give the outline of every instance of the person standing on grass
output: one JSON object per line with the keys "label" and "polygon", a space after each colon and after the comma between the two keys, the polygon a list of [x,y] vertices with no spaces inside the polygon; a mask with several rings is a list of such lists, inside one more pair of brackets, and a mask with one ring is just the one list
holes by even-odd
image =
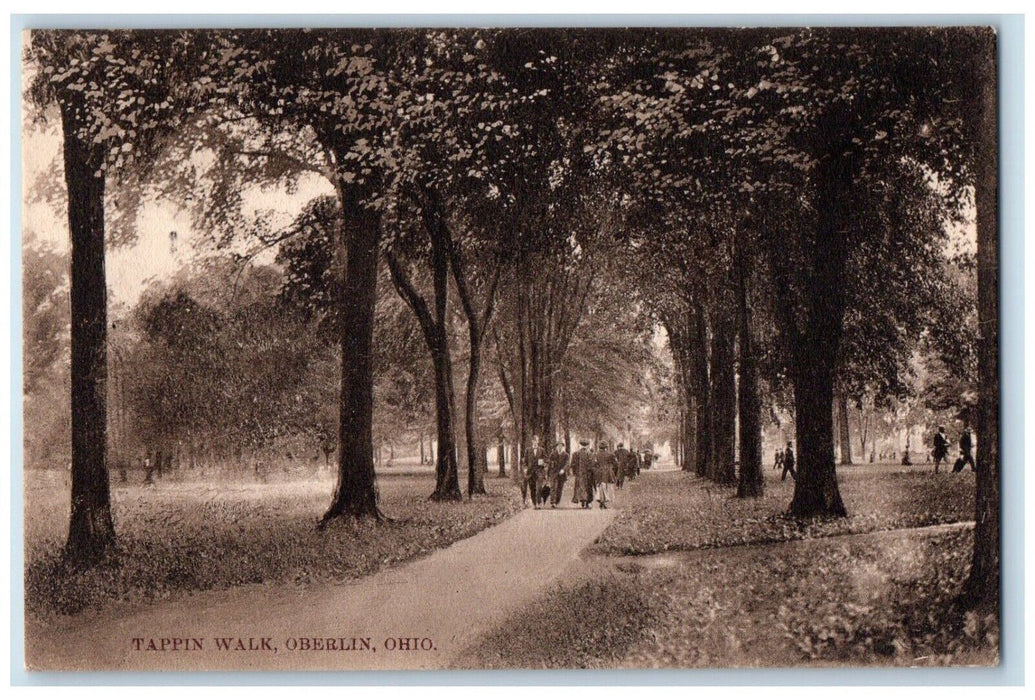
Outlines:
{"label": "person standing on grass", "polygon": [[606,509],[613,498],[613,489],[616,478],[617,465],[614,454],[610,451],[607,442],[601,442],[598,446],[595,474],[595,479],[597,483],[596,498],[600,508]]}
{"label": "person standing on grass", "polygon": [[949,443],[946,436],[944,426],[939,426],[938,430],[933,439],[933,451],[932,455],[934,460],[934,473],[938,474],[940,463],[946,459],[949,447]]}
{"label": "person standing on grass", "polygon": [[791,475],[793,480],[796,480],[795,459],[791,443],[789,440],[783,454],[781,481],[784,481],[788,473]]}
{"label": "person standing on grass", "polygon": [[969,425],[966,425],[960,435],[959,442],[960,456],[954,467],[954,472],[960,472],[969,463],[972,471],[976,471],[976,465],[973,456],[973,441],[971,431]]}
{"label": "person standing on grass", "polygon": [[145,474],[144,485],[153,485],[153,474],[154,468],[150,453],[146,453],[143,459],[143,467]]}
{"label": "person standing on grass", "polygon": [[583,509],[589,508],[593,499],[595,458],[593,453],[589,451],[589,439],[579,439],[580,449],[571,456],[570,468],[575,478],[572,502],[580,504]]}
{"label": "person standing on grass", "polygon": [[548,468],[548,476],[550,487],[550,494],[549,499],[551,508],[555,508],[560,501],[563,488],[567,477],[567,473],[569,466],[570,458],[565,449],[563,442],[557,441],[554,452],[550,457]]}

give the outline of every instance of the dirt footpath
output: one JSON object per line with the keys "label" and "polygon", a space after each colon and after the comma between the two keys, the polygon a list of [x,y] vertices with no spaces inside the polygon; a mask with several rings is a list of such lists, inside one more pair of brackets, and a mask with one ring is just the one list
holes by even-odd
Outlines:
{"label": "dirt footpath", "polygon": [[443,668],[473,640],[527,604],[580,560],[578,555],[598,537],[613,519],[615,510],[581,510],[566,504],[565,508],[524,511],[504,522],[422,559],[345,584],[300,589],[288,586],[253,586],[224,591],[205,592],[129,612],[88,614],[66,618],[27,632],[26,661],[31,670],[338,670]]}

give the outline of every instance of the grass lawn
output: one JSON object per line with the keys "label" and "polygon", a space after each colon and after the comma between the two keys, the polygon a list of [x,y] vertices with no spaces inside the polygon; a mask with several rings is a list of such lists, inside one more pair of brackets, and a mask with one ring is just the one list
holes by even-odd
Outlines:
{"label": "grass lawn", "polygon": [[507,668],[636,668],[781,667],[809,665],[995,665],[998,661],[998,619],[991,613],[960,613],[953,602],[969,566],[970,529],[933,533],[886,533],[639,557],[602,558],[576,578],[555,587],[529,610],[520,611],[466,653],[464,667]]}
{"label": "grass lawn", "polygon": [[631,488],[624,489],[618,496],[619,515],[594,548],[602,554],[644,554],[754,543],[777,542],[837,534],[858,533],[972,520],[974,505],[974,477],[972,472],[934,474],[927,470],[867,466],[839,468],[840,491],[850,517],[840,519],[799,521],[785,515],[793,494],[793,482],[789,477],[782,483],[772,470],[766,474],[765,495],[760,499],[736,499],[735,488],[723,487],[691,474],[677,471],[642,474]]}
{"label": "grass lawn", "polygon": [[954,603],[970,564],[972,536],[969,524],[924,530],[893,530],[970,520],[974,487],[972,474],[936,475],[915,471],[870,468],[844,471],[840,484],[851,518],[799,523],[783,516],[794,486],[770,481],[763,500],[737,500],[725,489],[684,473],[645,474],[618,496],[619,516],[599,540],[585,568],[476,643],[464,658],[466,667],[509,668],[627,668],[776,667],[810,665],[990,665],[998,662],[998,619],[990,610],[963,614]]}
{"label": "grass lawn", "polygon": [[117,601],[137,602],[165,598],[175,593],[268,582],[302,584],[353,579],[466,538],[519,510],[521,496],[510,480],[485,479],[489,494],[464,503],[437,503],[427,499],[434,487],[434,475],[379,476],[381,508],[393,520],[382,524],[338,522],[319,533],[314,527],[330,501],[333,482],[327,479],[260,484],[215,485],[166,481],[153,488],[113,484],[113,511],[119,543],[117,557],[107,565],[86,572],[69,570],[61,561],[69,510],[68,490],[56,472],[26,472],[25,502],[25,600],[27,617],[72,613]]}

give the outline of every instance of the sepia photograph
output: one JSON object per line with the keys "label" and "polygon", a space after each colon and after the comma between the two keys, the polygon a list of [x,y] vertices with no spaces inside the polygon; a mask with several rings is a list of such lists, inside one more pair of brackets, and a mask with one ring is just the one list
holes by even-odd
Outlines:
{"label": "sepia photograph", "polygon": [[520,27],[300,27],[294,28],[28,29],[20,34],[21,260],[21,453],[25,671],[316,671],[997,667],[1001,663],[999,39],[994,26]]}

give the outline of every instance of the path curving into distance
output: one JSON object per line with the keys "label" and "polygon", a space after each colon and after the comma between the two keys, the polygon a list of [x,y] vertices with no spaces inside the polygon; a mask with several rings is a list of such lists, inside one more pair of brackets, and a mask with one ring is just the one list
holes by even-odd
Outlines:
{"label": "path curving into distance", "polygon": [[52,621],[45,627],[32,628],[26,637],[25,663],[32,670],[178,670],[351,670],[443,668],[475,638],[531,602],[570,568],[579,566],[580,553],[596,540],[613,519],[616,510],[582,510],[567,503],[559,509],[525,510],[504,522],[417,560],[347,583],[303,588],[273,584],[203,592],[127,611],[88,613]]}

